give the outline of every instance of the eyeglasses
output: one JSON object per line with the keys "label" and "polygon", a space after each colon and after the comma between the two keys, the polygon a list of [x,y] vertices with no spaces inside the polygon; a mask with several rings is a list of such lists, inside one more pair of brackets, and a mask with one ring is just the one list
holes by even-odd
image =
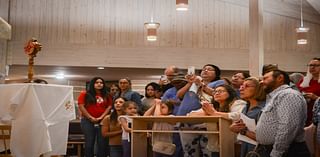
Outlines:
{"label": "eyeglasses", "polygon": [[227,91],[224,90],[216,90],[212,92],[213,95],[218,94],[220,94]]}
{"label": "eyeglasses", "polygon": [[240,88],[244,88],[243,89],[251,87],[255,87],[257,86],[253,85],[244,84],[240,86]]}
{"label": "eyeglasses", "polygon": [[311,67],[319,67],[320,65],[320,64],[309,64],[306,66]]}
{"label": "eyeglasses", "polygon": [[209,68],[203,68],[202,71],[215,71],[215,69]]}

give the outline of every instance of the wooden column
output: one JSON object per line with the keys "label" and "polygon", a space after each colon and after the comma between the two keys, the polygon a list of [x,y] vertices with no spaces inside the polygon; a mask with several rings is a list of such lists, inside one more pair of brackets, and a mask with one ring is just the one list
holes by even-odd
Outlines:
{"label": "wooden column", "polygon": [[263,64],[264,64],[264,58],[263,37],[263,0],[249,0],[249,71],[252,76],[261,76]]}
{"label": "wooden column", "polygon": [[[7,43],[8,43],[7,39],[0,39],[0,84],[5,82],[4,78],[5,80],[4,75],[6,74],[7,56],[7,48],[8,50]],[[11,0],[0,0],[0,17],[7,21],[9,20],[9,1]]]}

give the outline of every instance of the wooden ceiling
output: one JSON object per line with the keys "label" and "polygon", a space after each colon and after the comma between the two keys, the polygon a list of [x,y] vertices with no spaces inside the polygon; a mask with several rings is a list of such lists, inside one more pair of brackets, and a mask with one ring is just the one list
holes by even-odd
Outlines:
{"label": "wooden ceiling", "polygon": [[318,0],[306,0],[314,9],[318,11],[319,14],[320,12],[320,1]]}
{"label": "wooden ceiling", "polygon": [[[20,79],[26,77],[26,58],[22,51],[22,45],[29,36],[38,33],[45,45],[44,53],[36,59],[35,76],[43,78],[52,78],[56,73],[64,71],[65,75],[71,79],[86,80],[93,76],[102,75],[107,79],[113,80],[124,76],[138,79],[145,78],[151,79],[163,73],[163,68],[171,63],[166,59],[175,57],[174,53],[185,61],[178,61],[177,64],[182,65],[192,64],[200,66],[207,62],[214,62],[221,65],[224,61],[227,66],[222,66],[227,70],[233,69],[240,70],[246,69],[247,60],[241,59],[239,54],[244,54],[248,46],[248,0],[189,0],[194,5],[193,10],[183,13],[179,13],[174,10],[174,0],[88,0],[70,1],[49,0],[45,1],[37,0],[11,0],[10,14],[14,29],[13,40],[9,42],[10,49],[9,63],[13,63],[10,67],[10,79]],[[278,48],[287,50],[296,49],[296,43],[286,40],[286,29],[296,26],[288,26],[296,23],[300,18],[300,0],[264,0],[264,8],[267,15],[266,20],[270,29],[266,31],[266,46],[277,52]],[[152,1],[156,4],[155,16],[161,16],[154,18],[161,21],[160,41],[154,43],[150,43],[144,40],[143,23],[150,19],[151,7]],[[319,0],[307,0],[307,4],[304,0],[304,19],[316,28],[320,23]],[[217,60],[210,58],[201,58],[201,64],[192,60],[197,55],[188,55],[195,51],[204,56],[219,50],[217,54],[222,57],[227,52],[237,58],[241,65],[232,66],[234,61],[229,61],[227,57]],[[105,70],[96,70],[95,64],[88,64],[88,60],[107,65]],[[132,57],[121,58],[127,54],[123,52],[135,53],[136,58]],[[150,55],[149,63],[143,63],[148,59],[143,59],[142,56]],[[230,52],[226,50],[219,52],[225,48],[234,49],[237,53]],[[319,48],[310,46],[311,51]],[[112,4],[117,7],[113,13]],[[67,18],[63,13],[71,13]],[[133,69],[135,63],[141,64]],[[290,17],[289,21],[282,17]],[[161,54],[157,58],[152,55]],[[206,7],[207,4],[216,8]],[[103,5],[110,7],[105,10]],[[149,51],[155,51],[151,56]],[[30,10],[37,13],[33,15]],[[164,51],[168,53],[161,56]],[[136,9],[144,10],[136,12]],[[278,18],[274,15],[282,15]],[[39,8],[38,12],[33,10]],[[110,27],[112,23],[115,28]],[[268,21],[275,21],[274,24]],[[44,15],[38,13],[46,13]]]}

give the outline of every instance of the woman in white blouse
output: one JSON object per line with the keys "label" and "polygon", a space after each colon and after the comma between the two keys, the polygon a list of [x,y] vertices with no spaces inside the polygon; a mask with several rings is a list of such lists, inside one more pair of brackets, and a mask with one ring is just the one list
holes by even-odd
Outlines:
{"label": "woman in white blouse", "polygon": [[[212,103],[206,101],[202,102],[202,108],[198,110],[190,112],[189,116],[220,116],[230,120],[237,120],[240,118],[240,114],[245,106],[246,102],[238,98],[235,90],[229,85],[218,85],[215,89],[212,94],[214,99]],[[200,135],[195,137],[191,137],[187,138],[186,136],[182,136],[185,144],[192,141],[196,138],[204,136],[204,139],[207,139],[208,143],[206,144],[204,152],[208,155],[208,151],[211,157],[219,157],[219,139],[217,135],[207,134],[209,135]],[[198,152],[195,145],[191,142],[191,144],[187,144],[184,148],[184,151],[187,151],[189,156],[197,156]],[[204,128],[205,127],[207,130],[214,131],[218,129],[217,123],[213,124],[205,124]],[[196,126],[201,129],[203,126],[202,124]]]}
{"label": "woman in white blouse", "polygon": [[236,92],[231,86],[227,85],[221,85],[217,87],[216,87],[213,93],[214,98],[213,105],[208,102],[204,102],[202,105],[202,109],[206,115],[213,116],[221,116],[227,119],[233,120],[237,120],[240,118],[240,114],[245,106],[246,102],[242,100],[238,99]]}

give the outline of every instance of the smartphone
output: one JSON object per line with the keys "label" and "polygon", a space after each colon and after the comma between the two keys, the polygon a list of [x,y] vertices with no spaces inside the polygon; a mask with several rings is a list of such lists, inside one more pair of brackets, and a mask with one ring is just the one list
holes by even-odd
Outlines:
{"label": "smartphone", "polygon": [[190,75],[194,75],[195,73],[195,67],[193,66],[189,66],[188,69],[187,74]]}

